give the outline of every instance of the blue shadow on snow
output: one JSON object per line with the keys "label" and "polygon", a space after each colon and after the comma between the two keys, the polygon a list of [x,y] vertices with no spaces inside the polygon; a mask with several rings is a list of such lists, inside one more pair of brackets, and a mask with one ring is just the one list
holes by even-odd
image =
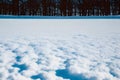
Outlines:
{"label": "blue shadow on snow", "polygon": [[24,64],[16,64],[16,63],[11,66],[13,67],[19,68],[19,71],[17,72],[21,72],[28,69],[28,67]]}
{"label": "blue shadow on snow", "polygon": [[76,80],[97,80],[96,77],[86,78],[84,75],[80,74],[74,74],[68,73],[70,72],[66,69],[61,69],[63,70],[56,70],[56,75],[65,79]]}
{"label": "blue shadow on snow", "polygon": [[10,15],[4,16],[6,15],[0,15],[0,19],[120,19],[120,16],[119,15],[109,16],[28,16],[30,15],[26,16],[16,16]]}
{"label": "blue shadow on snow", "polygon": [[35,79],[45,80],[45,79],[42,74],[39,74],[31,76],[31,78],[37,80]]}

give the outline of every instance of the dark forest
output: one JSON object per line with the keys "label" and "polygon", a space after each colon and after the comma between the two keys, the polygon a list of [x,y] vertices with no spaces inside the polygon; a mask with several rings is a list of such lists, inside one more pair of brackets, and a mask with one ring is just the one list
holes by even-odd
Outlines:
{"label": "dark forest", "polygon": [[39,16],[103,16],[116,15],[120,15],[120,0],[0,0],[0,15],[22,15]]}

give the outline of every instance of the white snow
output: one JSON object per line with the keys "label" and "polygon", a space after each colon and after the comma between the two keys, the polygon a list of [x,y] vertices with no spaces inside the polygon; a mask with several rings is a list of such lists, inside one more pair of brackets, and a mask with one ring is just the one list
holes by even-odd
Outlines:
{"label": "white snow", "polygon": [[44,36],[58,36],[58,35],[66,37],[68,35],[70,35],[82,33],[93,35],[100,33],[104,34],[109,33],[120,33],[120,20],[118,19],[0,19],[0,39],[3,38],[7,38],[20,35],[27,36],[27,37],[30,36],[30,37],[33,36],[37,37]]}
{"label": "white snow", "polygon": [[[120,80],[120,34],[113,34],[98,36],[92,36],[85,34],[78,34],[69,36],[71,35],[65,37],[53,36],[36,38],[32,38],[22,37],[12,38],[8,40],[1,40],[0,43],[0,80],[77,80]],[[61,73],[61,74],[58,73],[62,72]]]}
{"label": "white snow", "polygon": [[0,19],[0,80],[120,80],[120,25],[120,20],[118,19],[63,19],[48,19],[50,20],[44,19]]}

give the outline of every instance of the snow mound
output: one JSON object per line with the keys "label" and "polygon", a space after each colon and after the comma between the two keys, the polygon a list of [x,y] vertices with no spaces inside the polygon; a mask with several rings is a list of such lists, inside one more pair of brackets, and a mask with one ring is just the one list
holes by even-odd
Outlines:
{"label": "snow mound", "polygon": [[87,35],[81,34],[77,35],[73,35],[75,36],[57,38],[53,37],[54,38],[49,37],[36,39],[31,38],[33,39],[20,38],[1,41],[0,42],[0,80],[120,80],[120,34],[116,34],[107,36],[93,37]]}

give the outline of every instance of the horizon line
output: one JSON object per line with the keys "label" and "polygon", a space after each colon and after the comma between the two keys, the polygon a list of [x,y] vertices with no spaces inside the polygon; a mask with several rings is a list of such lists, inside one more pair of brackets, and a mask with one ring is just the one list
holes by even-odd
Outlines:
{"label": "horizon line", "polygon": [[120,15],[110,16],[28,16],[30,15],[26,16],[17,16],[13,15],[15,16],[11,15],[0,15],[0,19],[120,19]]}

